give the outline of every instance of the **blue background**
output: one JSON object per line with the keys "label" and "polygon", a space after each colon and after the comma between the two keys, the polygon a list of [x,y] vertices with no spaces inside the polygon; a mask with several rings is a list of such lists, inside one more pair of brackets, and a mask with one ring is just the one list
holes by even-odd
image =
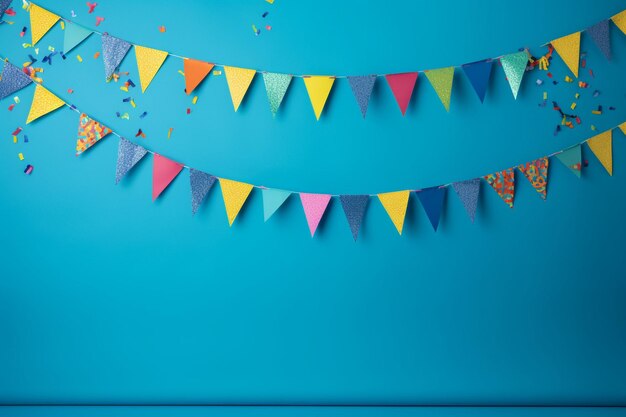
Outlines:
{"label": "blue background", "polygon": [[[26,126],[25,121],[34,87],[17,92],[22,102],[9,112],[10,97],[0,104],[0,402],[5,403],[471,404],[626,405],[626,287],[623,237],[625,232],[626,139],[620,131],[614,133],[614,176],[610,178],[587,147],[583,156],[590,162],[580,181],[556,160],[551,161],[548,200],[544,202],[518,172],[515,206],[511,211],[484,182],[474,225],[451,189],[438,232],[434,233],[416,197],[411,197],[403,236],[399,236],[378,200],[371,199],[358,242],[354,243],[339,201],[333,201],[314,239],[310,237],[301,205],[295,195],[265,224],[260,191],[256,190],[229,229],[219,186],[212,190],[197,216],[191,217],[188,172],[184,171],[154,204],[151,200],[152,156],[148,156],[116,187],[114,181],[118,139],[111,136],[80,157],[74,155],[78,115],[66,108]],[[123,103],[119,84],[104,82],[99,36],[93,36],[67,56],[44,65],[44,85],[133,141],[188,165],[219,176],[272,187],[312,192],[371,193],[436,185],[486,174],[557,151],[592,136],[591,124],[603,131],[625,120],[626,37],[612,24],[613,61],[608,62],[585,34],[581,46],[595,79],[582,67],[580,79],[592,84],[587,90],[562,81],[569,72],[556,54],[550,69],[560,84],[552,85],[542,71],[529,72],[515,101],[500,67],[494,66],[485,103],[481,105],[467,79],[457,69],[449,114],[422,73],[407,115],[403,118],[385,81],[378,78],[366,120],[362,119],[347,80],[337,80],[320,121],[316,123],[302,79],[294,80],[275,120],[271,116],[261,76],[257,76],[237,114],[233,110],[224,76],[210,76],[199,89],[196,106],[183,92],[182,61],[169,57],[144,95],[138,87],[131,92],[138,109]],[[589,26],[626,8],[626,1],[526,1],[522,3],[451,0],[447,2],[277,1],[272,6],[264,1],[102,1],[90,16],[83,1],[39,2],[68,18],[74,8],[77,22],[94,27],[96,15],[107,18],[97,29],[141,44],[200,59],[272,71],[315,74],[381,74],[457,65],[530,47],[535,56],[545,53],[544,42]],[[29,17],[14,0],[15,25],[0,25],[0,53],[19,66],[33,50],[23,48],[19,33]],[[567,111],[577,91],[582,124],[552,136],[560,118],[550,105],[539,107],[544,90]],[[50,45],[62,50],[63,33],[58,25],[38,43],[40,60]],[[120,67],[140,86],[133,51]],[[31,142],[14,144],[10,132],[21,125]],[[255,37],[250,26],[274,28]],[[116,118],[115,111],[130,113],[131,121]],[[605,108],[601,117],[590,114],[598,104]],[[22,174],[27,162],[35,167],[31,176]],[[133,138],[139,127],[147,138]]]}

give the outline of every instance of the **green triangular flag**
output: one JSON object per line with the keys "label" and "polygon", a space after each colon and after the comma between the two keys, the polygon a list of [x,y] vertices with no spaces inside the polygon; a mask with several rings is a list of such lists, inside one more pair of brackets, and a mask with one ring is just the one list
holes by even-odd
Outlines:
{"label": "green triangular flag", "polygon": [[77,24],[71,22],[67,22],[65,27],[64,42],[64,54],[67,54],[89,36],[94,32],[85,28]]}
{"label": "green triangular flag", "polygon": [[292,193],[288,191],[276,189],[262,189],[263,202],[264,214],[264,221],[267,221],[286,200]]}
{"label": "green triangular flag", "polygon": [[581,177],[582,158],[581,155],[581,145],[577,145],[573,147],[568,149],[567,149],[556,155],[559,161],[563,163],[566,166],[579,178]]}
{"label": "green triangular flag", "polygon": [[263,73],[263,77],[271,110],[274,116],[275,116],[292,79],[292,75],[275,73]]}
{"label": "green triangular flag", "polygon": [[450,100],[454,75],[454,67],[447,67],[449,68],[444,68],[432,70],[427,70],[424,72],[426,76],[435,90],[446,110],[449,111]]}
{"label": "green triangular flag", "polygon": [[522,79],[524,75],[528,61],[528,56],[526,51],[523,51],[507,55],[500,58],[501,64],[509,83],[515,99],[516,99]]}

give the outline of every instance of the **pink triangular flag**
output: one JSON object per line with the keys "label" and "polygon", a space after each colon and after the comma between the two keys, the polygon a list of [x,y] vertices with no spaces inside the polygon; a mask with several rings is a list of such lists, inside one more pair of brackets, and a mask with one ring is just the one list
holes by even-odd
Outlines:
{"label": "pink triangular flag", "polygon": [[153,201],[163,192],[183,168],[183,165],[174,161],[168,159],[158,154],[154,154],[153,171],[153,186],[152,195]]}
{"label": "pink triangular flag", "polygon": [[307,221],[312,238],[323,216],[331,198],[331,195],[321,194],[317,194],[299,193],[300,197]]}
{"label": "pink triangular flag", "polygon": [[403,116],[404,116],[408,107],[418,76],[418,72],[412,72],[408,73],[390,74],[384,75],[401,110]]}

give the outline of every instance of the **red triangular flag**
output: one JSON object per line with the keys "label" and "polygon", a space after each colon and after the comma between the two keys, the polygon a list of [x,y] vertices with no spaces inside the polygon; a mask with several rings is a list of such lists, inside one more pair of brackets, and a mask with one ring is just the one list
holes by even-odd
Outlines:
{"label": "red triangular flag", "polygon": [[213,68],[214,64],[196,60],[190,59],[184,59],[184,68],[186,91],[187,95],[191,94],[191,93],[202,81],[210,72]]}
{"label": "red triangular flag", "polygon": [[394,95],[403,115],[404,116],[408,107],[416,81],[418,77],[418,72],[410,72],[412,73],[389,74],[385,75],[387,81]]}
{"label": "red triangular flag", "polygon": [[154,154],[153,171],[153,186],[152,195],[153,201],[163,192],[183,168],[183,165],[174,161],[168,159],[158,154]]}

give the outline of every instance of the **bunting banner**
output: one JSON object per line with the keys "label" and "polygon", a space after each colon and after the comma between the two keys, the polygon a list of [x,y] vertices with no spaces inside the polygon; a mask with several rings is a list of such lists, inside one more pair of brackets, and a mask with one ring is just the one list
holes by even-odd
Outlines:
{"label": "bunting banner", "polygon": [[309,76],[304,78],[304,82],[317,120],[319,119],[335,80],[335,77],[319,76]]}
{"label": "bunting banner", "polygon": [[37,84],[29,113],[26,122],[28,124],[37,119],[65,105],[65,102],[45,88],[38,84]]}
{"label": "bunting banner", "polygon": [[183,168],[183,165],[177,162],[173,161],[158,154],[154,154],[153,167],[153,175],[152,198],[155,201],[180,172]]}
{"label": "bunting banner", "polygon": [[219,179],[224,202],[230,227],[232,225],[252,190],[253,185],[241,182],[220,178]]}
{"label": "bunting banner", "polygon": [[135,51],[138,70],[142,92],[146,90],[149,85],[161,66],[168,56],[167,52],[157,50],[140,46],[135,46]]}
{"label": "bunting banner", "polygon": [[626,34],[626,10],[623,11],[611,17],[611,19],[618,28],[625,34]]}
{"label": "bunting banner", "polygon": [[116,38],[105,33],[102,36],[102,51],[105,73],[105,77],[107,80],[111,78],[118,67],[132,46],[130,43],[118,38]]}
{"label": "bunting banner", "polygon": [[192,197],[192,214],[195,215],[204,200],[213,186],[217,179],[216,177],[198,170],[190,168],[190,185]]}
{"label": "bunting banner", "polygon": [[321,194],[299,193],[299,194],[304,211],[311,237],[313,237],[328,206],[331,199],[331,195],[325,194]]}
{"label": "bunting banner", "polygon": [[514,195],[515,191],[515,185],[514,170],[511,168],[505,170],[487,175],[483,177],[487,182],[498,194],[507,205],[511,208],[513,208]]}
{"label": "bunting banner", "polygon": [[263,188],[262,191],[263,199],[264,221],[267,222],[272,216],[283,204],[291,195],[292,193],[288,191],[277,189],[273,189]]}
{"label": "bunting banner", "polygon": [[89,116],[83,113],[79,116],[78,137],[76,147],[76,155],[80,154],[92,146],[101,139],[112,132],[112,130],[89,117]]}
{"label": "bunting banner", "polygon": [[578,72],[580,52],[580,32],[577,32],[557,39],[550,42],[551,44],[575,76],[577,79],[578,75]]}
{"label": "bunting banner", "polygon": [[370,97],[373,90],[374,85],[377,78],[375,75],[371,75],[367,76],[349,76],[347,77],[356,100],[363,117],[365,118],[369,104]]}
{"label": "bunting banner", "polygon": [[61,17],[35,4],[31,4],[30,9],[30,17],[32,41],[33,46],[53,27],[60,18]]}
{"label": "bunting banner", "polygon": [[469,217],[472,223],[474,223],[480,189],[480,178],[456,182],[451,185],[459,198]]}
{"label": "bunting banner", "polygon": [[434,230],[437,231],[446,193],[446,187],[430,187],[417,192],[417,195],[423,207]]}
{"label": "bunting banner", "polygon": [[588,28],[586,31],[591,37],[596,45],[608,60],[611,60],[612,56],[611,46],[610,42],[609,33],[609,20],[604,20]]}
{"label": "bunting banner", "polygon": [[125,139],[120,137],[118,148],[115,183],[118,184],[121,180],[148,152],[148,150]]}
{"label": "bunting banner", "polygon": [[206,77],[211,71],[214,67],[214,64],[196,60],[190,59],[184,59],[185,90],[186,94],[189,95],[193,92]]}
{"label": "bunting banner", "polygon": [[1,100],[31,84],[33,81],[22,72],[19,68],[7,61],[5,61],[0,81],[0,100]]}
{"label": "bunting banner", "polygon": [[519,165],[518,168],[524,175],[545,201],[547,195],[547,191],[548,171],[549,159],[545,157],[528,163]]}
{"label": "bunting banner", "polygon": [[12,0],[0,0],[0,21],[5,12],[9,7]]}
{"label": "bunting banner", "polygon": [[418,72],[411,72],[413,73],[391,74],[385,76],[388,84],[400,108],[402,115],[404,116],[408,107],[418,76]]}
{"label": "bunting banner", "polygon": [[556,155],[557,159],[567,167],[573,173],[579,178],[581,178],[582,166],[582,149],[581,145],[575,145],[575,146],[564,150],[560,153]]}
{"label": "bunting banner", "polygon": [[64,54],[68,54],[69,52],[80,44],[92,34],[93,32],[77,24],[69,21],[66,25],[64,33],[64,41],[63,48]]}
{"label": "bunting banner", "polygon": [[591,150],[601,163],[609,175],[613,176],[612,175],[613,166],[612,165],[612,131],[611,130],[604,132],[597,135],[588,140],[588,144]]}
{"label": "bunting banner", "polygon": [[339,198],[351,231],[354,241],[356,241],[363,221],[370,196],[368,195],[341,195]]}
{"label": "bunting banner", "polygon": [[481,61],[462,65],[462,69],[468,79],[481,102],[483,104],[489,80],[493,63],[493,60],[483,60]]}
{"label": "bunting banner", "polygon": [[257,71],[254,70],[234,67],[224,66],[227,81],[230,92],[234,110],[237,111],[253,79]]}
{"label": "bunting banner", "polygon": [[406,212],[408,204],[410,192],[409,190],[391,192],[378,194],[378,198],[386,211],[397,230],[400,235],[402,234]]}
{"label": "bunting banner", "polygon": [[269,73],[264,73],[263,77],[270,106],[270,110],[275,118],[279,107],[284,97],[293,77],[287,74]]}
{"label": "bunting banner", "polygon": [[525,74],[528,61],[528,56],[526,52],[519,52],[513,54],[507,55],[500,58],[500,61],[514,97],[516,100],[524,74]]}
{"label": "bunting banner", "polygon": [[449,67],[433,70],[428,70],[424,72],[427,78],[430,82],[446,110],[449,111],[450,102],[455,67]]}

